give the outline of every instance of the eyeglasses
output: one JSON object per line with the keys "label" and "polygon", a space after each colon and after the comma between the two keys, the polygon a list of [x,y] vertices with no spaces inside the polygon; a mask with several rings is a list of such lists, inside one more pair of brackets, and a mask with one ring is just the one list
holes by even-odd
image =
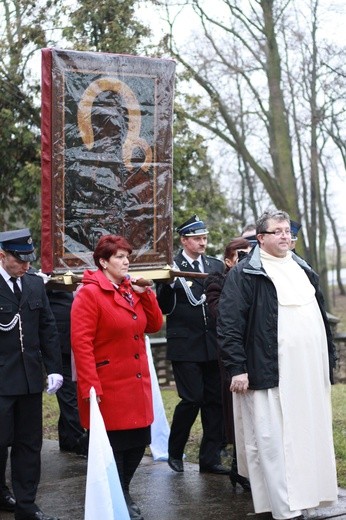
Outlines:
{"label": "eyeglasses", "polygon": [[263,231],[260,233],[258,234],[267,234],[274,235],[277,237],[279,237],[283,235],[286,236],[292,236],[291,231],[289,230],[280,230],[278,229],[274,231]]}

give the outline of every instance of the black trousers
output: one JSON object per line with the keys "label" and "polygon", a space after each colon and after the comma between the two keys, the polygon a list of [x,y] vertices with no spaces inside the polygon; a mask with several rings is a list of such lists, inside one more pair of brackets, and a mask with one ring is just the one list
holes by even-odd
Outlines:
{"label": "black trousers", "polygon": [[116,463],[120,481],[122,488],[124,492],[129,492],[129,486],[134,474],[140,463],[143,457],[145,450],[145,446],[130,448],[126,450],[120,451],[113,447],[113,452]]}
{"label": "black trousers", "polygon": [[11,445],[11,464],[12,486],[16,501],[15,519],[19,520],[39,510],[35,503],[36,495],[40,478],[42,437],[42,393],[16,396],[0,396],[0,454],[4,455],[7,446]]}
{"label": "black trousers", "polygon": [[57,398],[59,406],[60,412],[58,423],[58,430],[59,446],[62,450],[71,451],[75,451],[77,446],[78,439],[83,435],[85,431],[80,424],[77,400],[76,382],[72,381],[71,360],[71,355],[62,354],[64,383],[57,393]]}
{"label": "black trousers", "polygon": [[150,427],[132,430],[114,431],[107,431],[107,433],[112,449],[118,472],[121,485],[124,492],[129,492],[129,488],[131,480],[143,457],[145,451],[146,445],[150,443]]}
{"label": "black trousers", "polygon": [[6,447],[1,447],[0,450],[0,494],[6,492],[8,488],[6,484],[6,475],[5,477],[8,454],[8,448]]}
{"label": "black trousers", "polygon": [[169,455],[174,458],[182,459],[190,431],[200,410],[203,434],[199,452],[199,464],[202,468],[221,463],[220,452],[224,435],[223,412],[222,407],[220,370],[217,360],[206,362],[188,362],[172,361],[173,372],[178,393],[181,400],[176,407],[174,412],[168,446]]}
{"label": "black trousers", "polygon": [[232,393],[230,390],[231,378],[229,374],[225,368],[221,360],[220,353],[219,351],[219,360],[218,358],[221,380],[221,384],[222,392],[221,390],[224,419],[225,437],[225,444],[231,444],[235,447],[234,419],[233,410],[233,398]]}

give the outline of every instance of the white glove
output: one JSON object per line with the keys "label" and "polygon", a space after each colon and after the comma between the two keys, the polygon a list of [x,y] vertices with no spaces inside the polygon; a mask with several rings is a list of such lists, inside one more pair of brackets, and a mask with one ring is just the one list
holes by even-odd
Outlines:
{"label": "white glove", "polygon": [[63,377],[62,375],[53,373],[54,374],[50,374],[47,376],[48,380],[48,384],[47,393],[50,394],[54,394],[59,390],[63,383]]}
{"label": "white glove", "polygon": [[43,279],[44,284],[47,284],[50,279],[51,279],[51,275],[46,275],[48,274],[43,273],[41,269],[39,269],[35,274]]}

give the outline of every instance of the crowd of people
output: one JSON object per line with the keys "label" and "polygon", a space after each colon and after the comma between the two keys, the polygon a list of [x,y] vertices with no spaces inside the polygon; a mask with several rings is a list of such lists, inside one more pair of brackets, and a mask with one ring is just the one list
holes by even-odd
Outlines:
{"label": "crowd of people", "polygon": [[[15,520],[59,520],[42,511],[35,501],[40,478],[40,458],[42,443],[42,393],[46,379],[48,393],[57,395],[59,406],[58,436],[60,449],[87,457],[90,422],[90,389],[94,388],[118,471],[120,483],[131,520],[144,520],[141,510],[130,492],[130,484],[151,439],[151,425],[154,419],[151,380],[144,335],[160,331],[166,314],[167,359],[171,361],[179,401],[174,411],[168,441],[168,465],[172,471],[183,474],[185,449],[193,424],[200,413],[202,428],[199,455],[199,472],[227,476],[234,487],[238,484],[252,495],[255,513],[269,512],[275,520],[304,519],[304,511],[337,501],[337,483],[332,431],[331,396],[335,351],[317,275],[308,263],[294,251],[300,226],[283,211],[270,210],[225,246],[223,261],[206,254],[208,231],[206,225],[195,215],[176,228],[182,247],[174,258],[174,279],[156,281],[156,292],[147,284],[131,278],[129,271],[132,246],[123,236],[105,235],[100,238],[93,253],[96,270],[86,270],[76,292],[46,290],[43,279],[29,266],[36,256],[29,229],[0,232],[0,510],[13,511]],[[12,492],[4,476],[9,457],[11,465]],[[232,458],[225,463],[222,456],[226,446],[233,446]],[[73,363],[77,382],[72,371]]]}

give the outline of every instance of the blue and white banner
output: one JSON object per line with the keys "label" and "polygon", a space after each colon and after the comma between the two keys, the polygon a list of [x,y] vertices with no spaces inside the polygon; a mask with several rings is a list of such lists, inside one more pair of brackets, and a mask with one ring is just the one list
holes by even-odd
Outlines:
{"label": "blue and white banner", "polygon": [[92,387],[90,391],[90,430],[87,472],[85,506],[85,511],[84,520],[130,520],[128,511],[121,486],[117,468],[97,400],[95,389]]}

